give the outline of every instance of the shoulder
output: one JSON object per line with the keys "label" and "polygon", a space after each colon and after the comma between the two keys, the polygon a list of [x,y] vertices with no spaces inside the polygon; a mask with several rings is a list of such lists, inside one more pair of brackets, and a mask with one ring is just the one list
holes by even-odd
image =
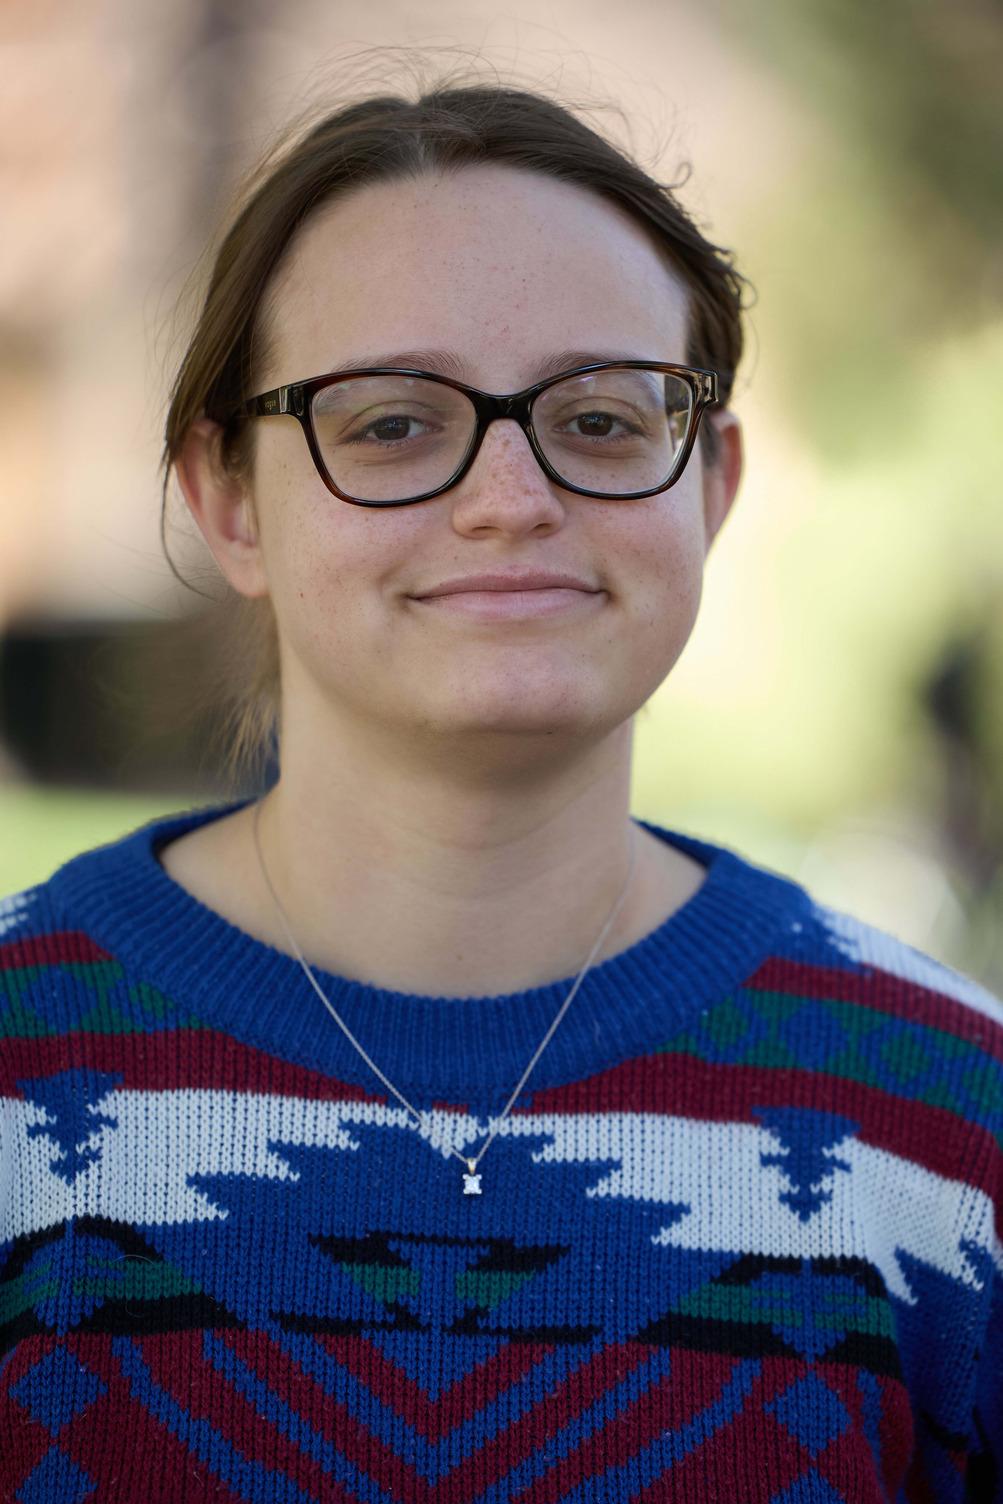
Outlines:
{"label": "shoulder", "polygon": [[[895,1056],[893,1041],[910,1039],[945,1060],[971,1059],[972,1051],[1003,1064],[1003,998],[997,988],[853,912],[826,902],[795,878],[739,857],[741,865],[735,887],[743,901],[740,921],[766,931],[752,972],[745,977],[741,990],[743,1002],[793,1046],[789,1057],[775,1051],[770,1062],[798,1063],[797,1036],[805,1034],[805,1050],[820,1068],[819,1050],[824,1042],[842,1066],[863,1069],[866,1057],[875,1085],[889,1083],[889,1071],[877,1068],[890,1059],[902,1072],[906,1063]],[[916,1054],[912,1076],[922,1074]]]}
{"label": "shoulder", "polygon": [[1003,1058],[1003,1000],[994,991],[965,972],[925,952],[892,933],[851,914],[813,899],[811,906],[819,952],[842,977],[850,996],[890,1017],[952,1034]]}
{"label": "shoulder", "polygon": [[779,1072],[788,1072],[791,1088],[812,1099],[822,1090],[851,1117],[867,1116],[872,1141],[911,1158],[921,1139],[944,1172],[978,1161],[979,1178],[1003,1198],[1003,1003],[993,988],[875,924],[828,904],[796,884],[802,900],[771,938],[763,959],[737,992],[710,1012],[693,1044],[708,1058],[731,1060],[770,1073],[756,1088],[775,1090]]}
{"label": "shoulder", "polygon": [[797,931],[751,982],[795,1067],[826,1073],[855,1102],[874,1114],[873,1140],[909,1158],[924,1158],[943,1173],[972,1179],[1003,1204],[1003,999],[981,982],[889,932],[851,914],[811,898]]}
{"label": "shoulder", "polygon": [[141,904],[143,864],[138,855],[153,829],[152,824],[73,855],[43,881],[0,897],[0,1052],[7,1061],[26,1051],[38,1051],[43,1041],[102,1027],[123,1029],[140,976],[133,975],[129,941],[135,928],[134,911]]}
{"label": "shoulder", "polygon": [[45,881],[0,897],[0,950],[28,936],[44,932],[51,927],[53,920],[49,883]]}
{"label": "shoulder", "polygon": [[88,935],[87,927],[68,917],[52,876],[34,885],[0,897],[0,1055],[9,1060],[26,1041],[37,1045],[39,1040],[62,1032],[86,1006],[76,1001],[86,995],[91,1003],[91,982],[102,964],[105,972],[112,961],[107,951]]}

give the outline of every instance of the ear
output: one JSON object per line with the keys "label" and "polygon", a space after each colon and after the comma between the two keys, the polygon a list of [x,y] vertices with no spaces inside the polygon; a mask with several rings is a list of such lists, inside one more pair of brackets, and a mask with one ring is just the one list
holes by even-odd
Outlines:
{"label": "ear", "polygon": [[708,552],[717,534],[729,513],[736,496],[743,469],[744,457],[743,437],[740,421],[730,409],[710,409],[703,418],[713,423],[718,435],[718,457],[712,465],[703,464],[704,513],[706,548]]}
{"label": "ear", "polygon": [[175,464],[176,473],[186,502],[222,572],[236,591],[247,597],[259,597],[268,594],[255,507],[248,482],[226,471],[222,463],[220,444],[222,433],[220,425],[206,418],[199,418],[189,428]]}

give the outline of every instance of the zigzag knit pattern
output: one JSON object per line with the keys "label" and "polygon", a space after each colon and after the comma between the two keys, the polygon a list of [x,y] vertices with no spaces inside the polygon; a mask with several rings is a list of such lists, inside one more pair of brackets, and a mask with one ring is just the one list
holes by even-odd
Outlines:
{"label": "zigzag knit pattern", "polygon": [[1003,1004],[979,985],[886,933],[816,902],[802,886],[725,848],[639,821],[707,868],[701,889],[653,933],[592,970],[483,1161],[476,1195],[454,1150],[474,1156],[560,1006],[571,980],[497,998],[414,998],[318,971],[320,985],[383,1071],[426,1114],[419,1130],[334,1025],[294,959],[264,945],[194,899],[159,866],[158,846],[240,803],[172,815],[74,858],[41,885],[0,902],[0,1497],[22,1504],[181,1504],[190,1500],[287,1504],[618,1504],[624,1500],[704,1504],[1000,1504],[1003,1486]]}

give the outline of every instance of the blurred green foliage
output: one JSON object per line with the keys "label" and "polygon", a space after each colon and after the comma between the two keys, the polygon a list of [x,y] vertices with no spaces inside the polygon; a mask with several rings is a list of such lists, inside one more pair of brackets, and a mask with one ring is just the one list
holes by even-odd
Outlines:
{"label": "blurred green foliage", "polygon": [[0,784],[0,830],[4,831],[0,849],[0,897],[18,891],[47,878],[54,870],[79,852],[110,842],[172,809],[188,807],[184,796],[122,796],[82,789]]}
{"label": "blurred green foliage", "polygon": [[[803,497],[804,524],[787,532],[771,588],[781,594],[792,632],[783,646],[786,672],[798,682],[799,736],[791,762],[791,737],[774,721],[756,727],[760,762],[784,769],[782,780],[762,778],[759,796],[810,823],[893,797],[937,817],[940,746],[924,705],[925,691],[948,641],[969,631],[982,640],[979,681],[973,701],[972,748],[1003,832],[1003,422],[1003,87],[1003,10],[997,0],[954,0],[948,5],[909,0],[768,0],[754,8],[722,0],[720,16],[790,97],[793,114],[809,124],[810,143],[777,190],[747,209],[736,238],[759,296],[752,315],[757,359],[751,385],[815,466],[814,491]],[[792,808],[787,800],[807,780],[816,784]]]}
{"label": "blurred green foliage", "polygon": [[833,467],[847,466],[908,438],[916,420],[925,369],[939,341],[960,339],[1003,317],[1003,14],[996,0],[881,0],[768,0],[754,7],[724,0],[721,13],[749,50],[771,69],[821,131],[802,160],[799,176],[779,186],[746,228],[760,261],[783,291],[783,308],[768,318],[770,343],[784,370],[783,395],[795,424],[810,435]]}

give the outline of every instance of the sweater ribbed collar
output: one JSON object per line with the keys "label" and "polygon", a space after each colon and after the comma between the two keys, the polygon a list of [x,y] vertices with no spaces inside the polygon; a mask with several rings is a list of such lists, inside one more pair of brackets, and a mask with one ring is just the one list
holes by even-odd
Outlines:
{"label": "sweater ribbed collar", "polygon": [[[48,884],[62,929],[82,931],[140,979],[182,1006],[183,1014],[259,1048],[385,1097],[385,1090],[318,999],[298,961],[250,935],[192,896],[166,873],[155,854],[167,841],[251,803],[248,799],[179,812],[153,820],[124,837],[76,856],[54,873]],[[810,913],[811,898],[799,884],[712,843],[638,819],[637,824],[704,865],[708,872],[699,890],[663,923],[630,947],[592,967],[530,1078],[524,1094],[600,1072],[638,1054],[651,1053],[683,1030],[701,1011],[740,987]],[[575,978],[496,996],[434,998],[389,990],[312,967],[319,985],[345,1022],[393,1084],[418,1104],[486,1102],[499,1111],[544,1037]]]}

